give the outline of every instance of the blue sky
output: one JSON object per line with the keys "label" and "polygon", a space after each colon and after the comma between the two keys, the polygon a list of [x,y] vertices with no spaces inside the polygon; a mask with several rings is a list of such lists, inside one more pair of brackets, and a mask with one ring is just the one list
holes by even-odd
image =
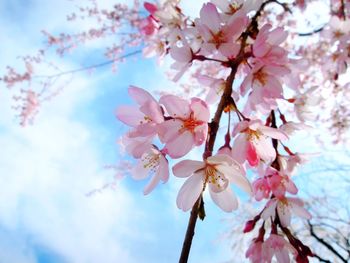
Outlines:
{"label": "blue sky", "polygon": [[[116,163],[122,157],[116,142],[118,137],[128,129],[116,120],[113,114],[117,106],[132,102],[127,96],[127,87],[131,84],[149,89],[160,90],[171,86],[153,60],[138,60],[119,65],[117,73],[113,73],[109,67],[97,70],[91,77],[84,73],[77,74],[61,94],[42,107],[33,125],[25,128],[20,127],[11,108],[13,91],[1,87],[0,98],[0,148],[2,152],[0,159],[0,180],[2,187],[0,194],[0,263],[90,263],[177,262],[189,215],[177,209],[175,202],[177,192],[183,181],[171,178],[168,184],[162,185],[146,197],[141,193],[146,182],[136,182],[127,177],[117,183],[116,187],[89,197],[85,194],[114,180],[114,171],[103,169],[105,165]],[[66,26],[65,17],[74,5],[71,1],[57,1],[52,9],[53,2],[42,0],[2,0],[0,4],[0,19],[1,31],[0,68],[2,73],[7,64],[16,65],[16,56],[33,53],[44,43],[39,30],[46,29],[52,32],[74,30],[74,26]],[[199,220],[189,262],[224,262],[232,257],[229,242],[220,238],[229,227],[222,219],[231,217],[213,205],[210,199],[206,198],[207,217],[203,223]],[[57,61],[65,70],[80,67],[77,58],[81,58],[81,53]],[[85,52],[90,55],[100,48],[103,42],[86,47]],[[186,9],[198,9],[201,4],[186,2]],[[102,3],[107,6],[114,2],[109,0]]]}

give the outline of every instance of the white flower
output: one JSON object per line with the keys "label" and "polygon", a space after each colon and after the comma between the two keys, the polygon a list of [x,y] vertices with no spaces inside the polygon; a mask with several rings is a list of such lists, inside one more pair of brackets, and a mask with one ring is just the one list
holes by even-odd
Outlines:
{"label": "white flower", "polygon": [[229,186],[229,183],[233,183],[240,187],[251,195],[252,191],[251,185],[245,176],[241,165],[227,155],[216,155],[208,158],[203,163],[202,161],[186,160],[180,162],[173,167],[173,172],[176,177],[189,177],[181,188],[177,198],[177,206],[184,211],[191,209],[208,183],[209,187],[209,193],[214,202],[223,210],[227,212],[230,212],[238,208],[238,200]]}

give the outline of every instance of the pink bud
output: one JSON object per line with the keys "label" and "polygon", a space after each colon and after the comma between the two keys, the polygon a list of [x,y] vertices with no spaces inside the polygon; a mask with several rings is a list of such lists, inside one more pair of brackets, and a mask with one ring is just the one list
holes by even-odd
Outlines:
{"label": "pink bud", "polygon": [[250,220],[248,221],[247,221],[243,231],[243,233],[247,233],[253,230],[255,226],[256,222],[255,220]]}

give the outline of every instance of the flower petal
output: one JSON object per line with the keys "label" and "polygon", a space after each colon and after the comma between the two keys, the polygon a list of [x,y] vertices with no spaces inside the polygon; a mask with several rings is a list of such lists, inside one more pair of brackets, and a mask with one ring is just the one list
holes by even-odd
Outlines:
{"label": "flower petal", "polygon": [[181,188],[178,194],[176,202],[179,209],[184,210],[182,211],[187,211],[192,208],[194,204],[197,200],[202,192],[204,183],[203,178],[203,174],[199,173],[197,173],[187,179]]}
{"label": "flower petal", "polygon": [[163,104],[167,111],[170,116],[174,118],[180,118],[187,119],[190,115],[190,107],[189,103],[185,100],[173,95],[164,95],[159,99],[160,104]]}
{"label": "flower petal", "polygon": [[288,140],[288,138],[287,134],[282,131],[281,131],[277,129],[265,126],[260,126],[258,129],[265,135],[275,139],[282,140]]}
{"label": "flower petal", "polygon": [[172,169],[173,173],[176,177],[187,177],[191,175],[196,171],[204,168],[204,164],[202,161],[188,160],[183,160],[175,165]]}
{"label": "flower petal", "polygon": [[143,89],[135,86],[130,86],[128,89],[129,96],[135,100],[139,105],[142,105],[149,101],[153,101],[156,102],[152,95],[150,93]]}
{"label": "flower petal", "polygon": [[237,209],[238,207],[238,202],[237,198],[230,187],[227,187],[225,190],[218,193],[212,192],[214,191],[209,190],[211,198],[223,211],[228,212],[232,212],[232,211]]}
{"label": "flower petal", "polygon": [[190,107],[193,112],[193,117],[197,120],[203,121],[204,122],[208,122],[210,117],[210,112],[208,107],[206,103],[202,100],[198,98],[192,98]]}
{"label": "flower petal", "polygon": [[116,116],[119,120],[127,125],[132,127],[136,127],[138,125],[143,123],[144,119],[144,114],[138,110],[140,109],[136,108],[138,107],[125,105],[117,108],[116,112]]}
{"label": "flower petal", "polygon": [[277,209],[278,215],[280,219],[282,226],[287,227],[290,225],[291,221],[291,214],[289,209],[288,206],[283,203],[279,201],[277,205]]}
{"label": "flower petal", "polygon": [[192,133],[188,131],[185,131],[173,140],[167,143],[165,148],[168,150],[168,154],[173,158],[178,158],[182,157],[190,151],[193,147],[194,143],[194,139]]}
{"label": "flower petal", "polygon": [[201,23],[202,23],[208,27],[213,33],[217,33],[220,29],[220,24],[221,22],[220,17],[215,5],[211,3],[206,3],[208,4],[204,4],[200,11],[200,17]]}

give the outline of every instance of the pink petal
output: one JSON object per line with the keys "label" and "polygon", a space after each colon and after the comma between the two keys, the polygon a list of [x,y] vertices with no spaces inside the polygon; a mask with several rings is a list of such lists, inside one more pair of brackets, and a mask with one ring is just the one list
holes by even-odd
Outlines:
{"label": "pink petal", "polygon": [[135,127],[140,124],[144,121],[144,114],[138,110],[140,109],[136,108],[138,107],[125,105],[117,108],[116,112],[116,116],[119,120],[127,125],[132,126],[130,127]]}
{"label": "pink petal", "polygon": [[158,166],[157,172],[153,175],[151,179],[144,189],[143,191],[144,195],[148,195],[158,184],[161,179],[162,175],[160,172],[159,168]]}
{"label": "pink petal", "polygon": [[290,259],[289,257],[288,250],[286,249],[282,249],[278,250],[275,250],[275,257],[276,255],[277,262],[290,263]]}
{"label": "pink petal", "polygon": [[294,214],[300,217],[310,220],[312,217],[312,215],[300,204],[299,199],[295,198],[288,198],[288,201],[291,208]]}
{"label": "pink petal", "polygon": [[232,189],[229,187],[228,186],[225,190],[218,193],[216,193],[210,190],[209,192],[212,199],[223,211],[228,212],[232,212],[232,211],[237,209],[238,207],[238,201],[236,197],[233,193]]}
{"label": "pink petal", "polygon": [[289,34],[285,31],[284,31],[282,27],[280,27],[273,30],[269,33],[268,42],[273,45],[278,45],[285,41],[288,35]]}
{"label": "pink petal", "polygon": [[181,188],[178,194],[176,202],[179,209],[184,210],[182,211],[187,211],[192,208],[195,202],[196,202],[200,195],[203,189],[203,185],[204,183],[202,174],[197,174],[197,173],[187,179]]}
{"label": "pink petal", "polygon": [[200,11],[200,19],[201,23],[205,24],[213,33],[215,33],[219,32],[220,28],[220,22],[221,24],[220,16],[217,10],[215,5],[211,3],[206,3],[208,4],[204,4]]}
{"label": "pink petal", "polygon": [[191,101],[190,107],[193,113],[193,117],[197,120],[203,121],[204,122],[208,122],[210,117],[210,112],[208,107],[206,103],[202,100],[198,98],[192,98]]}
{"label": "pink petal", "polygon": [[180,135],[173,140],[169,142],[166,144],[166,148],[168,151],[169,156],[173,158],[180,158],[182,157],[190,151],[193,147],[194,143],[194,139],[192,133],[185,131]]}
{"label": "pink petal", "polygon": [[151,94],[145,90],[137,87],[135,86],[130,86],[128,89],[129,96],[135,100],[139,105],[142,105],[149,101],[155,101],[155,100]]}
{"label": "pink petal", "polygon": [[140,137],[147,137],[153,135],[155,135],[157,130],[157,125],[153,123],[144,123],[146,124],[141,124],[137,126],[134,130],[130,131],[129,134],[131,138]]}
{"label": "pink petal", "polygon": [[168,120],[158,125],[158,134],[161,141],[161,142],[165,143],[173,140],[180,135],[180,131],[182,127],[183,123],[183,121],[176,119],[171,119],[173,120]]}
{"label": "pink petal", "polygon": [[247,151],[248,143],[246,134],[240,134],[234,141],[234,143],[232,147],[232,155],[233,159],[237,161],[238,163],[242,164],[246,161],[247,155]]}
{"label": "pink petal", "polygon": [[194,144],[197,146],[199,146],[203,144],[206,140],[208,133],[208,126],[206,122],[205,124],[201,125],[199,125],[195,128],[194,133]]}
{"label": "pink petal", "polygon": [[202,161],[187,160],[183,160],[175,165],[172,169],[173,170],[173,174],[177,177],[187,177],[191,175],[196,171],[200,169],[203,169],[205,165]]}
{"label": "pink petal", "polygon": [[246,154],[248,163],[253,167],[257,166],[259,163],[259,158],[257,154],[256,150],[253,144],[249,141],[248,140],[247,145]]}
{"label": "pink petal", "polygon": [[144,167],[144,163],[140,160],[139,160],[136,166],[132,168],[131,173],[133,179],[138,180],[142,180],[148,177],[149,175],[149,169]]}
{"label": "pink petal", "polygon": [[268,163],[272,162],[275,158],[276,156],[276,152],[272,145],[271,139],[261,136],[259,139],[252,141],[252,142],[254,145],[257,153],[259,157],[267,163]]}
{"label": "pink petal", "polygon": [[185,100],[173,95],[165,95],[160,98],[160,104],[164,105],[169,115],[174,118],[181,118],[185,119],[189,118],[190,114],[190,107],[189,103]]}
{"label": "pink petal", "polygon": [[169,165],[167,159],[163,156],[160,157],[159,172],[161,176],[161,181],[162,179],[163,183],[166,183],[168,181],[169,177]]}
{"label": "pink petal", "polygon": [[147,101],[140,107],[140,111],[141,111],[153,121],[151,122],[160,123],[164,121],[164,119],[163,114],[160,107],[157,102],[153,101]]}
{"label": "pink petal", "polygon": [[144,2],[144,8],[151,14],[153,14],[158,10],[157,6],[149,2]]}
{"label": "pink petal", "polygon": [[125,147],[125,151],[130,154],[135,158],[140,159],[143,154],[151,148],[152,141],[153,137],[146,137],[130,138],[127,133],[126,135],[122,137],[122,145]]}
{"label": "pink petal", "polygon": [[260,126],[259,129],[263,134],[272,138],[280,140],[288,140],[288,135],[283,132],[275,128],[264,126]]}
{"label": "pink petal", "polygon": [[241,46],[235,43],[224,43],[220,45],[219,50],[220,53],[227,58],[231,59],[236,57],[239,52],[240,47]]}
{"label": "pink petal", "polygon": [[188,46],[176,47],[178,46],[172,46],[170,50],[170,54],[173,59],[179,62],[184,63],[188,63],[192,61],[192,51],[190,47]]}
{"label": "pink petal", "polygon": [[275,215],[275,211],[277,204],[277,199],[271,199],[266,205],[266,206],[261,215],[261,217],[265,220],[269,219],[270,217],[274,217]]}
{"label": "pink petal", "polygon": [[289,209],[288,206],[283,204],[284,203],[278,202],[277,207],[278,216],[279,216],[282,226],[287,227],[290,225],[291,221],[291,214]]}

